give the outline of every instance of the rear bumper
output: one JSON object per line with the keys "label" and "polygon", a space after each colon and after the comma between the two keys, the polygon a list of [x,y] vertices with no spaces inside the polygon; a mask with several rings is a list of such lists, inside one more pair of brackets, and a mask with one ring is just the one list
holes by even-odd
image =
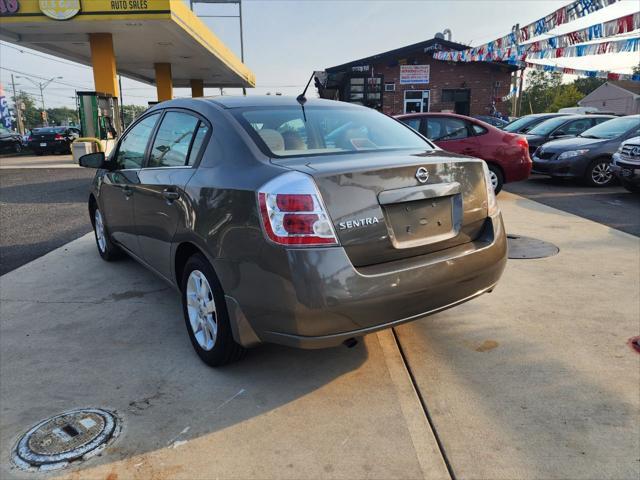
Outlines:
{"label": "rear bumper", "polygon": [[[235,297],[239,311],[233,314],[246,334],[248,325],[255,335],[244,335],[245,338],[303,348],[324,348],[338,345],[350,338],[361,336],[435,313],[467,301],[493,288],[499,279],[506,265],[507,245],[501,215],[487,219],[483,234],[476,241],[431,254],[368,267],[354,268],[343,248],[293,249],[287,252],[289,277],[286,281],[255,277],[251,279],[262,286],[259,292],[263,309],[257,309],[251,300]],[[243,344],[243,338],[235,338]]]}

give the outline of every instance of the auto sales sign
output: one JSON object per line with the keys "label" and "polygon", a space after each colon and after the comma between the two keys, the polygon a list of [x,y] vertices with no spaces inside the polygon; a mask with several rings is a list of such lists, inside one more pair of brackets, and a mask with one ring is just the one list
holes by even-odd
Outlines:
{"label": "auto sales sign", "polygon": [[430,65],[400,65],[400,84],[429,84],[430,69]]}

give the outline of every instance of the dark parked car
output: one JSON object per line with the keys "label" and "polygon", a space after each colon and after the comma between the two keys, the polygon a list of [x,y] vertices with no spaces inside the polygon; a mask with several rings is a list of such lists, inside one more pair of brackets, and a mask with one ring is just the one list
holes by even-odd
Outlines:
{"label": "dark parked car", "polygon": [[497,128],[475,119],[451,113],[417,113],[397,116],[398,119],[421,133],[445,150],[452,152],[480,158],[486,161],[489,167],[493,186],[496,193],[500,192],[504,183],[524,180],[528,178],[531,168],[531,160],[529,155],[527,141],[523,136],[507,133]]}
{"label": "dark parked car", "polygon": [[123,135],[107,160],[101,152],[80,157],[81,166],[98,168],[88,203],[99,255],[111,261],[123,250],[176,287],[181,293],[187,331],[198,356],[209,365],[219,365],[238,359],[246,347],[268,341],[307,349],[354,343],[357,337],[457,305],[493,289],[506,264],[505,232],[485,162],[444,152],[412,129],[373,109],[328,100],[310,99],[303,106],[290,97],[222,97],[210,99],[178,99],[158,104],[146,112]]}
{"label": "dark parked car", "polygon": [[638,135],[640,131],[640,114],[613,119],[591,128],[574,138],[556,140],[546,143],[535,152],[533,159],[533,168],[532,172],[557,177],[580,179],[590,186],[600,187],[609,185],[615,180],[610,167],[612,157],[623,141]]}
{"label": "dark parked car", "polygon": [[5,152],[10,151],[8,152],[20,153],[22,150],[22,138],[20,134],[16,132],[11,131],[3,127],[0,127],[0,151]]}
{"label": "dark parked car", "polygon": [[546,120],[529,130],[526,136],[529,145],[529,149],[531,156],[541,146],[551,140],[574,137],[582,133],[587,129],[616,117],[611,115],[573,115],[571,116],[561,116]]}
{"label": "dark parked car", "polygon": [[477,115],[471,117],[479,120],[501,129],[505,127],[509,122],[500,118],[494,116],[488,115]]}
{"label": "dark parked car", "polygon": [[532,114],[521,117],[507,124],[503,129],[507,132],[519,134],[524,134],[528,132],[537,125],[547,120],[561,116],[571,115],[566,113],[542,113],[538,114]]}
{"label": "dark parked car", "polygon": [[73,127],[61,126],[57,127],[44,127],[32,130],[29,140],[29,148],[37,154],[40,155],[47,153],[71,153],[71,143],[80,136],[79,130]]}
{"label": "dark parked car", "polygon": [[618,150],[613,156],[613,161],[611,167],[612,171],[620,181],[624,188],[634,193],[640,193],[640,136],[636,136],[622,143]]}

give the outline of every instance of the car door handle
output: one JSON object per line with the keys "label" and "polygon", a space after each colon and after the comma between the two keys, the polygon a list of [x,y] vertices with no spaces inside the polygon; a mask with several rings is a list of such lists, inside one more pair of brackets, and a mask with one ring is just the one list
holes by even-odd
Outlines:
{"label": "car door handle", "polygon": [[132,188],[128,186],[124,186],[122,189],[123,192],[126,197],[131,197],[133,194],[133,190]]}
{"label": "car door handle", "polygon": [[179,192],[170,189],[166,189],[164,190],[163,190],[162,194],[165,199],[170,202],[177,200],[180,196]]}

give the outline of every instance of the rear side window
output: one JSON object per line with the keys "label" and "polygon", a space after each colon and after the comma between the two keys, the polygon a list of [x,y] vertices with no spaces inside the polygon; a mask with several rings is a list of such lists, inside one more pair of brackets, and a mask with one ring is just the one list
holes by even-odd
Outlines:
{"label": "rear side window", "polygon": [[475,135],[477,136],[486,134],[488,131],[487,129],[481,126],[476,124],[472,124],[472,127]]}
{"label": "rear side window", "polygon": [[132,169],[141,168],[143,161],[147,145],[149,141],[155,125],[159,116],[157,112],[143,119],[129,130],[121,141],[116,158],[116,162],[119,169]]}
{"label": "rear side window", "polygon": [[192,145],[187,163],[187,165],[194,165],[198,158],[199,153],[201,150],[205,140],[209,131],[208,125],[201,121],[198,126],[198,128]]}
{"label": "rear side window", "polygon": [[198,118],[186,113],[169,111],[164,117],[157,132],[150,154],[148,168],[167,167],[186,166],[193,137],[199,122]]}
{"label": "rear side window", "polygon": [[440,118],[429,118],[427,121],[427,137],[434,141],[440,141],[464,139],[468,137],[468,130],[466,122],[457,118],[451,118],[444,117]]}

